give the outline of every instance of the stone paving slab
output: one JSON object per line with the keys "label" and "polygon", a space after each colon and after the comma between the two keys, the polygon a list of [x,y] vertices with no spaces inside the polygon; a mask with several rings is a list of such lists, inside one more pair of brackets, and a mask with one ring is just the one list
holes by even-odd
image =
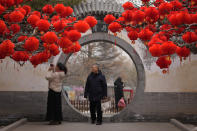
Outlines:
{"label": "stone paving slab", "polygon": [[96,125],[93,125],[89,123],[80,123],[76,122],[74,123],[64,122],[60,125],[47,125],[47,123],[45,122],[29,122],[19,127],[12,131],[181,131],[170,123],[147,123],[143,122],[133,123],[102,123],[104,124],[100,126]]}

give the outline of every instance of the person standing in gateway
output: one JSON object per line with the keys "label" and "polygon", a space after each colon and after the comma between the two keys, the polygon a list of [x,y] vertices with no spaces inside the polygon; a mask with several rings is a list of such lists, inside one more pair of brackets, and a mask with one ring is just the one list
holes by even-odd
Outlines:
{"label": "person standing in gateway", "polygon": [[[97,121],[96,125],[101,125],[102,123],[102,118],[101,101],[102,99],[106,99],[107,95],[107,85],[105,76],[102,73],[99,69],[98,64],[97,66],[96,64],[92,66],[92,71],[88,77],[86,83],[84,95],[84,97],[89,99],[90,103],[90,107],[91,121],[92,119],[91,123],[94,124],[96,120]],[[97,112],[97,118],[96,115],[96,110]]]}

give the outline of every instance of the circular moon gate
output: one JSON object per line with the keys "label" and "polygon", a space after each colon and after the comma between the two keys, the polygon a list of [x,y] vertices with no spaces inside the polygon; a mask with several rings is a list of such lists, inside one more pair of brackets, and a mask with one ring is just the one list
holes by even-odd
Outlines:
{"label": "circular moon gate", "polygon": [[[136,92],[134,97],[132,101],[124,110],[117,114],[111,117],[110,121],[114,120],[113,119],[113,117],[121,120],[121,117],[124,117],[126,113],[127,115],[130,109],[131,110],[132,110],[131,106],[135,106],[137,100],[140,99],[140,94],[141,96],[144,92],[145,84],[145,72],[143,64],[141,59],[137,52],[135,50],[129,43],[122,39],[113,35],[111,35],[107,33],[99,32],[100,33],[95,33],[84,36],[79,40],[79,42],[81,45],[82,46],[89,44],[93,42],[103,41],[106,42],[113,44],[115,44],[125,51],[130,57],[133,61],[135,65],[137,73],[137,83]],[[71,54],[67,55],[66,56],[63,52],[59,57],[58,62],[60,62],[66,64]],[[82,117],[82,115],[78,110],[73,107],[65,96],[65,94],[63,93],[64,94],[63,97],[65,97],[67,105],[71,107],[72,112],[79,115],[78,117]],[[88,116],[83,116],[83,117],[87,117]],[[136,113],[134,112],[133,112],[134,114]],[[74,116],[77,117],[76,115]]]}

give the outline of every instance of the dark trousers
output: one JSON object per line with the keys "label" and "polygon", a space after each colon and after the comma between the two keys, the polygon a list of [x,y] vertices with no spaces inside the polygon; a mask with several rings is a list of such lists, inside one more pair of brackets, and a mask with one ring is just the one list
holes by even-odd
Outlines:
{"label": "dark trousers", "polygon": [[50,89],[49,88],[47,102],[47,107],[46,120],[51,121],[62,121],[62,109],[61,96],[61,92],[56,92]]}
{"label": "dark trousers", "polygon": [[[97,100],[99,101],[90,101],[90,108],[91,120],[93,121],[97,120],[98,122],[102,122],[102,115],[101,104],[101,100]],[[97,118],[96,115],[96,111],[97,113]]]}

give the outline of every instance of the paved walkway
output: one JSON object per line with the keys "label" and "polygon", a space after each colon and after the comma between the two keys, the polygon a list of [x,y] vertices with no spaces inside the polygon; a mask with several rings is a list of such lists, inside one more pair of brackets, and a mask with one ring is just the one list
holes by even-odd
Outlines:
{"label": "paved walkway", "polygon": [[73,123],[63,122],[62,125],[58,125],[54,126],[50,125],[47,125],[47,123],[41,123],[35,122],[31,123],[26,123],[26,124],[19,127],[12,131],[181,131],[170,123],[131,123],[104,123],[104,124],[100,126],[96,125],[92,125],[89,123]]}

